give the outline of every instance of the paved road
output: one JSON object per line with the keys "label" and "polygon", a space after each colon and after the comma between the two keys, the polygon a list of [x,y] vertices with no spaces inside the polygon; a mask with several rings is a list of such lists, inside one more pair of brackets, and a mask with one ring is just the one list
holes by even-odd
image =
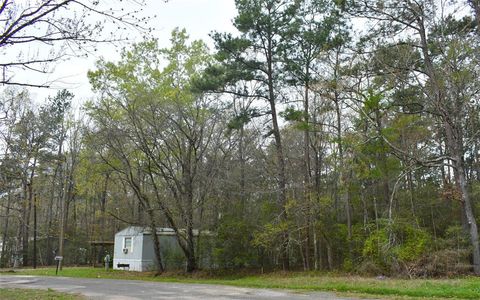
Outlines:
{"label": "paved road", "polygon": [[70,293],[79,293],[84,295],[89,299],[127,300],[146,299],[182,299],[186,300],[207,299],[224,300],[257,299],[262,300],[267,299],[284,300],[282,299],[303,300],[319,299],[326,300],[350,300],[354,298],[346,298],[338,297],[331,293],[300,293],[278,290],[242,288],[217,285],[167,283],[126,280],[94,279],[89,279],[58,277],[21,276],[17,275],[0,275],[0,288],[19,288],[42,289],[50,288],[58,291]]}

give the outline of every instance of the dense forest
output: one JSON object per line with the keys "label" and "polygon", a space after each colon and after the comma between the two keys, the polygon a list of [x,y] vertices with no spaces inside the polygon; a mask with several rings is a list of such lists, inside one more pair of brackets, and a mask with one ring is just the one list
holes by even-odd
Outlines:
{"label": "dense forest", "polygon": [[[109,241],[125,225],[174,228],[189,272],[204,268],[247,268],[271,270],[338,270],[368,274],[431,276],[473,273],[480,276],[480,249],[477,224],[480,195],[480,0],[407,0],[236,0],[237,16],[232,21],[238,32],[212,31],[215,49],[209,49],[204,41],[190,39],[185,29],[173,30],[169,47],[161,48],[154,38],[124,48],[119,61],[102,60],[87,74],[95,95],[79,110],[73,109],[76,97],[66,89],[47,99],[33,99],[28,88],[6,82],[1,94],[0,179],[0,267],[50,265],[55,255],[63,255],[65,264],[90,264],[91,241]],[[212,232],[215,240],[208,245],[215,260],[212,266],[201,265],[193,233],[196,229]]]}

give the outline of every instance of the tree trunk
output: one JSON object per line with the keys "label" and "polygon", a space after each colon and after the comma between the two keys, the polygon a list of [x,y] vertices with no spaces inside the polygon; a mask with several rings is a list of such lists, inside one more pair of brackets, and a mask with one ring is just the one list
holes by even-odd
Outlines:
{"label": "tree trunk", "polygon": [[308,217],[306,229],[306,242],[305,249],[306,265],[306,269],[309,270],[311,269],[311,261],[310,263],[311,257],[310,253],[311,237],[311,228],[310,215],[309,213],[307,217]]}
{"label": "tree trunk", "polygon": [[45,228],[46,236],[46,263],[47,265],[51,265],[53,261],[51,235],[53,219],[53,207],[55,195],[55,185],[58,170],[56,168],[52,181],[52,185],[51,189],[50,198],[48,201],[47,213],[46,222],[46,230]]}
{"label": "tree trunk", "polygon": [[[25,183],[27,185],[23,187],[24,189],[25,200],[27,201],[27,208],[25,212],[24,226],[23,237],[23,266],[29,266],[29,255],[28,251],[29,247],[30,220],[31,210],[32,212],[33,198],[33,181],[36,169],[37,163],[38,149],[34,153],[33,161],[28,179]],[[28,195],[28,200],[27,197],[27,193]]]}
{"label": "tree trunk", "polygon": [[[455,163],[457,171],[456,173],[461,191],[462,197],[462,206],[464,210],[469,228],[470,240],[471,240],[473,255],[473,268],[476,275],[480,275],[480,252],[478,232],[477,225],[473,212],[466,181],[462,162],[458,163]],[[457,160],[462,160],[459,156]]]}
{"label": "tree trunk", "polygon": [[193,230],[190,226],[190,228],[187,228],[187,249],[188,247],[187,260],[186,271],[189,273],[194,272],[197,268],[197,263],[195,254],[194,243],[194,239]]}
{"label": "tree trunk", "polygon": [[360,193],[360,198],[362,202],[363,210],[363,223],[364,231],[367,232],[368,216],[368,210],[367,203],[365,197],[365,192],[363,188]]}
{"label": "tree trunk", "polygon": [[301,231],[299,234],[300,242],[298,243],[299,251],[302,261],[303,266],[303,270],[306,271],[307,271],[307,264],[305,254],[305,250],[303,246],[302,240],[302,236]]}
{"label": "tree trunk", "polygon": [[184,197],[186,204],[186,256],[187,260],[186,271],[190,273],[195,271],[197,269],[197,265],[195,253],[194,237],[193,230],[194,225],[193,221],[194,209],[193,205],[194,199],[194,175],[193,163],[194,157],[192,157],[194,146],[191,141],[189,141],[186,159],[184,167],[184,172],[183,176],[185,191]]}
{"label": "tree trunk", "polygon": [[9,222],[10,218],[9,216],[10,212],[11,200],[11,193],[12,192],[8,191],[7,199],[7,203],[5,215],[5,220],[3,228],[2,241],[1,255],[0,262],[0,268],[5,268],[7,263],[7,252],[6,254],[7,241],[9,226]]}
{"label": "tree trunk", "polygon": [[17,268],[20,267],[20,259],[22,244],[22,237],[21,239],[23,227],[23,223],[20,219],[19,222],[17,230],[17,237],[15,241],[14,260],[13,268]]}
{"label": "tree trunk", "polygon": [[[190,172],[187,166],[184,175],[184,182],[188,195],[179,196],[178,193],[174,194],[178,197],[175,201],[187,201],[187,213],[182,213],[182,218],[186,224],[186,232],[180,231],[174,218],[169,209],[163,204],[158,186],[155,182],[152,171],[149,169],[148,175],[156,195],[157,203],[165,216],[168,222],[177,235],[177,241],[184,254],[187,261],[187,265],[186,268],[187,272],[192,272],[196,270],[197,266],[196,262],[193,235],[193,186],[188,184],[189,180],[187,175]],[[141,203],[150,207],[149,203],[150,203],[146,195],[142,193],[139,186],[133,177],[130,170],[129,179],[130,184]],[[161,255],[159,251],[157,255]]]}
{"label": "tree trunk", "polygon": [[243,123],[240,129],[239,145],[239,149],[240,169],[240,190],[241,212],[241,216],[245,218],[246,202],[246,176],[245,172],[246,162],[244,152],[244,126]]}
{"label": "tree trunk", "polygon": [[[54,216],[53,210],[54,200],[56,196],[55,192],[57,180],[60,170],[62,166],[61,160],[63,148],[63,143],[65,136],[63,126],[62,127],[61,139],[58,144],[57,161],[54,173],[52,180],[52,184],[49,202],[48,201],[47,215],[47,219],[46,238],[47,236],[46,245],[46,259],[47,265],[51,265],[53,262],[51,234],[52,230],[52,224]],[[57,200],[57,209],[59,204]]]}
{"label": "tree trunk", "polygon": [[314,251],[314,268],[315,270],[319,270],[320,266],[319,249],[319,244],[315,226],[314,225],[313,232]]}
{"label": "tree trunk", "polygon": [[37,267],[37,196],[35,193],[34,197],[33,202],[33,219],[34,223],[33,234],[34,232],[33,241],[33,268],[36,269]]}
{"label": "tree trunk", "polygon": [[470,238],[472,249],[472,256],[473,260],[472,263],[475,275],[480,275],[480,249],[478,231],[476,220],[474,216],[467,183],[465,176],[465,169],[463,159],[463,148],[462,141],[456,140],[459,139],[458,135],[451,125],[446,122],[445,123],[447,138],[447,148],[453,157],[454,171],[455,180],[461,194],[461,201],[464,215],[466,219],[466,224]]}
{"label": "tree trunk", "polygon": [[152,238],[154,246],[154,250],[155,254],[156,262],[157,275],[158,275],[164,272],[164,267],[162,262],[161,253],[161,249],[160,240],[157,234],[157,226],[155,221],[155,217],[152,209],[147,209],[150,223],[150,227],[152,234]]}
{"label": "tree trunk", "polygon": [[[107,191],[109,178],[109,174],[105,175],[105,180],[103,190],[100,199],[100,211],[101,215],[100,220],[100,232],[99,236],[102,241],[105,241],[106,237],[105,238],[106,228],[106,207]],[[100,246],[99,255],[99,263],[103,263],[103,257],[105,254],[105,249],[103,245]]]}
{"label": "tree trunk", "polygon": [[[269,101],[272,119],[272,131],[274,136],[276,153],[278,182],[279,192],[279,204],[281,211],[281,220],[286,223],[288,219],[288,213],[286,210],[287,201],[286,188],[286,171],[285,160],[279,124],[278,123],[276,108],[276,100],[274,87],[273,70],[273,60],[271,49],[272,51],[271,45],[272,41],[270,38],[268,41],[269,46],[267,47],[268,53],[267,57],[268,73],[268,79]],[[289,233],[287,229],[283,234],[282,249],[282,266],[285,271],[290,269],[288,245],[289,247]]]}
{"label": "tree trunk", "polygon": [[[58,249],[57,256],[62,256],[63,258],[64,248],[65,225],[65,216],[66,204],[68,196],[68,183],[69,185],[68,178],[67,169],[65,166],[65,170],[62,172],[64,176],[65,177],[62,185],[63,189],[63,191],[61,195],[61,197],[59,197],[60,204],[59,221],[59,241],[58,239],[59,244]],[[63,266],[62,261],[61,259],[59,262],[59,269],[62,270]]]}
{"label": "tree trunk", "polygon": [[352,259],[353,253],[351,242],[352,238],[352,221],[351,212],[350,197],[348,187],[347,177],[345,173],[344,166],[344,156],[343,149],[342,132],[341,109],[339,101],[340,101],[339,96],[337,91],[335,89],[335,100],[334,98],[336,112],[337,122],[337,132],[338,154],[338,169],[337,171],[339,179],[340,192],[341,198],[345,200],[344,202],[347,225],[348,252],[349,258]]}
{"label": "tree trunk", "polygon": [[187,213],[186,236],[186,247],[187,251],[186,255],[187,260],[186,271],[190,273],[197,269],[197,265],[195,253],[194,239],[193,228],[193,192],[192,190],[189,196],[187,208]]}
{"label": "tree trunk", "polygon": [[329,270],[333,270],[333,251],[331,246],[327,241],[326,245],[327,249],[327,258],[328,266]]}
{"label": "tree trunk", "polygon": [[[308,81],[305,83],[304,100],[304,120],[305,124],[303,149],[304,153],[304,204],[306,208],[306,222],[307,220],[306,229],[306,235],[305,256],[306,264],[305,266],[306,270],[310,270],[310,238],[311,216],[311,203],[310,199],[311,187],[311,177],[310,154],[310,144],[309,113],[309,89],[310,89]],[[309,77],[309,70],[311,66],[307,65],[305,71],[307,80]]]}
{"label": "tree trunk", "polygon": [[28,194],[28,184],[26,180],[23,183],[23,199],[21,231],[22,235],[21,239],[22,241],[22,263],[23,267],[28,265],[28,248],[29,228],[30,210]]}

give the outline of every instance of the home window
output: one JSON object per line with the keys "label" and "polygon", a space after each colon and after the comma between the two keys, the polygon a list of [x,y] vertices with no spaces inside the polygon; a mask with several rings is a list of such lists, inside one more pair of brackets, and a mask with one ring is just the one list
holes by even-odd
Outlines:
{"label": "home window", "polygon": [[124,237],[124,241],[123,245],[124,243],[123,250],[124,248],[124,253],[132,252],[132,237]]}

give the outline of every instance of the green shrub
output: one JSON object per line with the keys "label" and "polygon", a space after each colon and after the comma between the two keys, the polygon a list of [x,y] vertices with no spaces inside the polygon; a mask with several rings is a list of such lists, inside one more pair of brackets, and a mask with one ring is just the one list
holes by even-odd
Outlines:
{"label": "green shrub", "polygon": [[362,252],[363,260],[371,264],[375,264],[376,268],[370,267],[367,269],[376,269],[383,270],[382,273],[397,272],[408,272],[409,266],[419,260],[429,250],[431,243],[431,238],[428,232],[422,229],[417,228],[406,222],[394,222],[385,225],[378,229],[373,230],[365,241]]}
{"label": "green shrub", "polygon": [[221,268],[230,268],[249,267],[256,264],[256,248],[254,248],[252,244],[253,234],[253,227],[240,218],[229,216],[225,216],[221,221],[218,228],[213,255],[214,259]]}

